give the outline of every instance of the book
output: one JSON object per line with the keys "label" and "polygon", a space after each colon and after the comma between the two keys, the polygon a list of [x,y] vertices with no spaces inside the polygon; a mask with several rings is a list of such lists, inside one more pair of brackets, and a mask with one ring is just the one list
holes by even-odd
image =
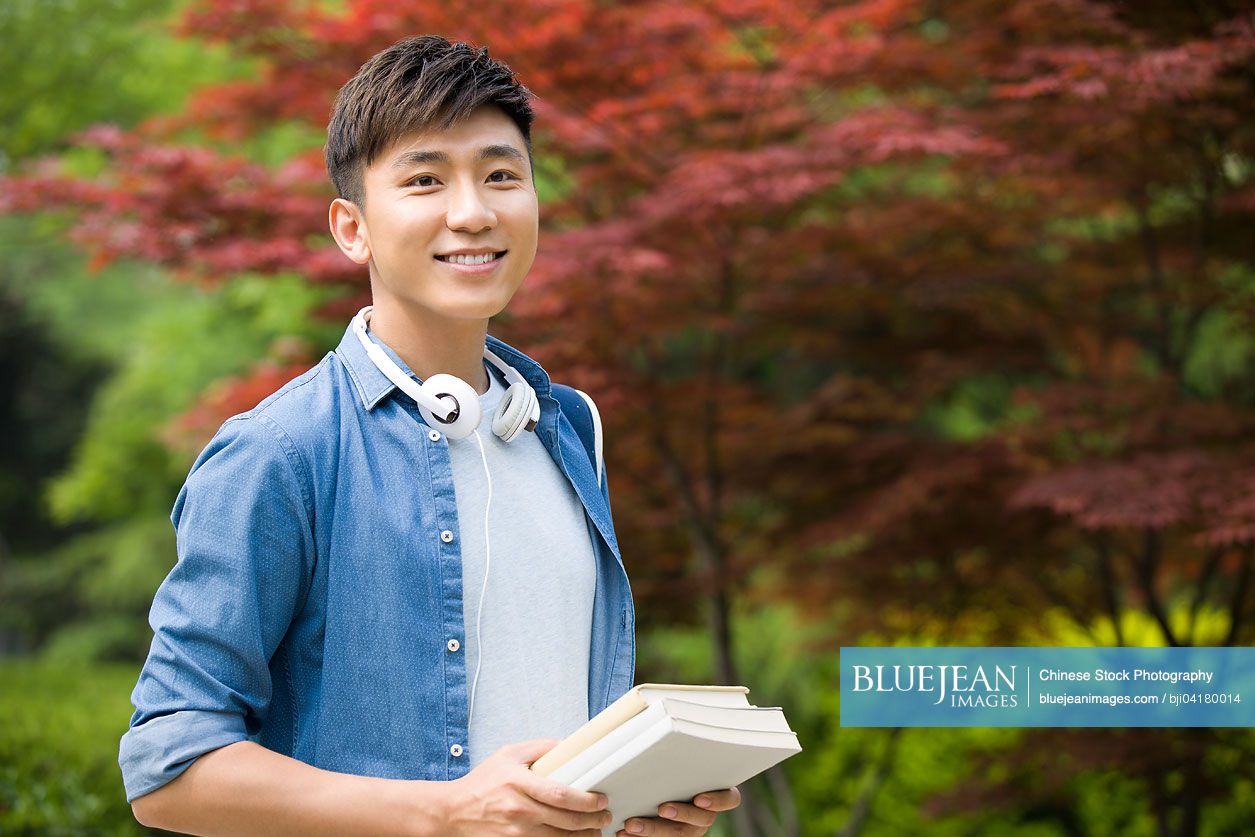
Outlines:
{"label": "book", "polygon": [[666,801],[688,801],[701,792],[733,787],[802,750],[780,707],[751,706],[746,687],[695,687],[658,684],[637,686],[534,763],[531,769],[574,788],[606,793],[614,819],[602,833],[608,837],[623,827],[625,819],[635,816],[657,816],[657,806]]}
{"label": "book", "polygon": [[734,706],[749,706],[748,688],[741,686],[694,686],[646,683],[635,686],[533,763],[532,770],[547,776],[575,755],[581,752],[602,737],[665,696],[675,697],[709,705]]}

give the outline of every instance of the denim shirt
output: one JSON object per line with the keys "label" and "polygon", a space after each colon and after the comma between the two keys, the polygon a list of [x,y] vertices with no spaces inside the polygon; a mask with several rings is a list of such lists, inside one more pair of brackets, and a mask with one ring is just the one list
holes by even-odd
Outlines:
{"label": "denim shirt", "polygon": [[[350,328],[334,352],[250,411],[227,420],[195,463],[171,513],[177,534],[178,561],[157,592],[149,616],[155,639],[132,696],[135,712],[119,747],[128,802],[169,782],[206,752],[246,739],[326,770],[387,778],[451,780],[467,773],[467,702],[460,539],[448,445],[443,432],[424,423],[415,404],[376,369]],[[542,415],[535,431],[582,502],[597,564],[589,668],[588,712],[594,715],[631,687],[634,674],[634,611],[605,488],[601,490],[586,448],[551,394],[550,379],[538,363],[490,336],[488,347],[521,373],[538,394]]]}

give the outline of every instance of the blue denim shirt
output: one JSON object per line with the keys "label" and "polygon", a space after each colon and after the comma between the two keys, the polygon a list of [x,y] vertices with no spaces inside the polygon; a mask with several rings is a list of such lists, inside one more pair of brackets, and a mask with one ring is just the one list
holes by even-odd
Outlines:
{"label": "blue denim shirt", "polygon": [[[171,781],[205,752],[247,739],[325,770],[380,777],[449,781],[467,773],[467,676],[461,646],[464,630],[460,539],[447,440],[377,368],[349,329],[335,351],[247,413],[228,419],[196,461],[173,509],[179,559],[155,596],[150,617],[155,639],[131,699],[136,708],[119,753],[128,802]],[[586,448],[552,396],[549,376],[536,362],[491,336],[488,346],[530,382],[541,402],[538,436],[582,501],[597,563],[589,670],[588,711],[595,714],[630,688],[634,674],[634,614],[628,582],[613,529],[608,492],[600,488]]]}

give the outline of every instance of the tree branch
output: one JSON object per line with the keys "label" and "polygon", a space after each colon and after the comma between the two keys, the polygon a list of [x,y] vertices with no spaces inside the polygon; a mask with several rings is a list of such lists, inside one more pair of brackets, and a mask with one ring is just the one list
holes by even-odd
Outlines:
{"label": "tree branch", "polygon": [[837,833],[837,837],[856,837],[867,822],[875,796],[890,774],[896,754],[897,745],[903,728],[893,728],[889,733],[880,757],[867,783],[852,807],[850,815],[844,826]]}
{"label": "tree branch", "polygon": [[1091,626],[1089,617],[1077,609],[1074,603],[1069,597],[1064,595],[1050,579],[1048,573],[1043,573],[1038,580],[1038,587],[1054,605],[1067,613],[1070,617],[1087,635],[1095,645],[1101,644],[1100,639]]}
{"label": "tree branch", "polygon": [[[781,765],[777,765],[749,782],[740,786],[743,800],[742,807],[748,807],[753,826],[765,834],[782,837],[800,837],[800,825],[791,787]],[[776,803],[774,811],[765,801],[769,796]]]}
{"label": "tree branch", "polygon": [[782,766],[777,765],[768,770],[765,775],[779,812],[779,820],[777,832],[784,837],[797,837],[800,833],[800,823],[791,785]]}
{"label": "tree branch", "polygon": [[1165,774],[1157,769],[1150,772],[1146,779],[1149,790],[1151,809],[1155,818],[1157,837],[1167,837],[1171,835],[1168,797],[1169,793],[1166,787]]}
{"label": "tree branch", "polygon": [[[1208,132],[1201,144],[1201,162],[1200,167],[1203,190],[1202,197],[1196,201],[1197,215],[1197,225],[1192,254],[1194,286],[1206,292],[1210,284],[1207,259],[1211,245],[1215,219],[1218,159],[1209,152],[1209,147],[1219,148],[1224,143],[1212,132]],[[1200,300],[1197,305],[1190,306],[1182,331],[1180,344],[1177,353],[1182,362],[1189,356],[1200,324],[1205,314],[1214,307],[1216,301],[1213,293],[1211,301]]]}
{"label": "tree branch", "polygon": [[678,455],[669,443],[660,427],[655,426],[652,433],[665,470],[688,513],[684,521],[698,564],[709,611],[708,616],[714,651],[717,680],[726,685],[733,685],[739,682],[734,656],[731,626],[731,609],[728,592],[729,585],[725,550],[707,516],[703,512],[691,482]]}
{"label": "tree branch", "polygon": [[1146,598],[1148,608],[1160,627],[1168,643],[1174,647],[1179,647],[1181,643],[1172,631],[1166,612],[1155,588],[1155,575],[1160,562],[1161,552],[1161,544],[1158,531],[1147,527],[1145,531],[1143,551],[1141,557],[1137,564],[1137,573],[1140,586]]}
{"label": "tree branch", "polygon": [[1246,544],[1242,551],[1242,556],[1237,579],[1233,592],[1230,605],[1230,627],[1224,642],[1224,646],[1233,646],[1238,640],[1245,614],[1245,602],[1251,581],[1252,569],[1252,553],[1255,548],[1250,544]]}
{"label": "tree branch", "polygon": [[1144,193],[1137,193],[1130,196],[1137,219],[1139,236],[1147,269],[1157,314],[1157,319],[1154,349],[1162,369],[1175,369],[1171,350],[1170,327],[1170,309],[1166,296],[1166,280],[1160,257],[1158,241],[1149,218],[1147,199]]}
{"label": "tree branch", "polygon": [[1100,531],[1097,536],[1098,565],[1100,582],[1105,606],[1112,621],[1117,645],[1124,646],[1125,642],[1121,623],[1119,599],[1111,553],[1107,533]]}
{"label": "tree branch", "polygon": [[1204,565],[1195,589],[1195,593],[1189,615],[1189,641],[1191,645],[1197,644],[1199,639],[1195,636],[1197,615],[1200,608],[1223,557],[1225,551],[1219,546],[1209,551],[1207,559]]}

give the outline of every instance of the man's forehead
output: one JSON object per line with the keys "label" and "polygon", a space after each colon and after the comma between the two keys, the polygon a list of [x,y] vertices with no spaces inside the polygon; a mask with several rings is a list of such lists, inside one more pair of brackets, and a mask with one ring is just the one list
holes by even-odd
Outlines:
{"label": "man's forehead", "polygon": [[526,163],[526,155],[522,135],[517,126],[497,108],[482,108],[466,118],[445,129],[427,129],[411,132],[400,137],[383,151],[376,160],[376,167],[390,169],[416,162],[450,161],[455,158],[469,157],[474,161],[503,157]]}

